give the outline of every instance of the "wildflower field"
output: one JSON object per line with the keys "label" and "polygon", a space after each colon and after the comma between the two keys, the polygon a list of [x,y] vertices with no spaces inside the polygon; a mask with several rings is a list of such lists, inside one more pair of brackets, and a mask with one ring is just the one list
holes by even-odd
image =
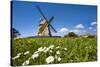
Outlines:
{"label": "wildflower field", "polygon": [[76,38],[21,38],[12,40],[11,48],[12,50],[12,54],[11,61],[13,66],[31,65],[49,64],[53,64],[68,63],[86,62],[92,61],[96,61],[97,59],[97,42],[96,38],[82,38],[78,37]]}

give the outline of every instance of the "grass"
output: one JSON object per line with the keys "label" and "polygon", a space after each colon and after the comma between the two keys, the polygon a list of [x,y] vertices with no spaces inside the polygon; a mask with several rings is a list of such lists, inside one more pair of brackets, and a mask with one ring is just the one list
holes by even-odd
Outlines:
{"label": "grass", "polygon": [[[12,40],[12,58],[15,57],[18,53],[22,53],[19,58],[18,58],[14,60],[12,59],[11,62],[12,60],[12,65],[15,66],[19,66],[29,58],[31,59],[29,60],[29,64],[27,65],[34,65],[47,64],[45,60],[46,60],[47,57],[51,56],[55,57],[55,55],[56,55],[60,57],[61,59],[61,61],[57,61],[57,59],[53,59],[55,60],[49,64],[52,64],[67,63],[85,62],[94,61],[98,60],[97,59],[97,42],[96,38],[24,38],[20,39]],[[34,59],[30,58],[32,55],[34,55],[32,54],[38,50],[38,48],[43,47],[49,47],[50,45],[54,45],[54,48],[53,49],[49,49],[53,51],[52,53],[49,51],[45,53],[44,52],[40,52],[38,57]],[[26,55],[23,54],[27,51],[31,52],[30,53]],[[58,55],[56,54],[57,50],[58,51],[61,53]],[[67,48],[67,50],[64,50],[64,48]],[[56,48],[59,47],[61,48]]]}

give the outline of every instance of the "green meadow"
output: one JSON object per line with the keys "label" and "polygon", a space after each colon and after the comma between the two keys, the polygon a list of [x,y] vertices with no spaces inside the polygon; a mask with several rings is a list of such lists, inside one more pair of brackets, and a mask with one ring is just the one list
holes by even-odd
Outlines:
{"label": "green meadow", "polygon": [[95,38],[84,38],[80,37],[74,38],[74,37],[72,38],[24,38],[14,39],[13,38],[11,47],[12,49],[12,54],[11,61],[13,66],[32,65],[50,64],[55,64],[66,63],[70,63],[85,62],[97,61],[97,39]]}

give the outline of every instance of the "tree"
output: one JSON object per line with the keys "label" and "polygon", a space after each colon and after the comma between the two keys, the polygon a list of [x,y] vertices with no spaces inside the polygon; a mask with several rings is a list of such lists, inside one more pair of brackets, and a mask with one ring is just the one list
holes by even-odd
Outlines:
{"label": "tree", "polygon": [[73,32],[69,32],[68,34],[63,37],[77,37],[78,35]]}
{"label": "tree", "polygon": [[18,30],[17,30],[14,28],[12,28],[12,36],[11,34],[12,38],[15,38],[21,35]]}

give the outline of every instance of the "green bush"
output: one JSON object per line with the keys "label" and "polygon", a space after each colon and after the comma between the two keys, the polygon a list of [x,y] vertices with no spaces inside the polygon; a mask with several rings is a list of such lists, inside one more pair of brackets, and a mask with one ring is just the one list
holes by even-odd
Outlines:
{"label": "green bush", "polygon": [[78,37],[78,35],[73,32],[69,32],[68,34],[63,37]]}

